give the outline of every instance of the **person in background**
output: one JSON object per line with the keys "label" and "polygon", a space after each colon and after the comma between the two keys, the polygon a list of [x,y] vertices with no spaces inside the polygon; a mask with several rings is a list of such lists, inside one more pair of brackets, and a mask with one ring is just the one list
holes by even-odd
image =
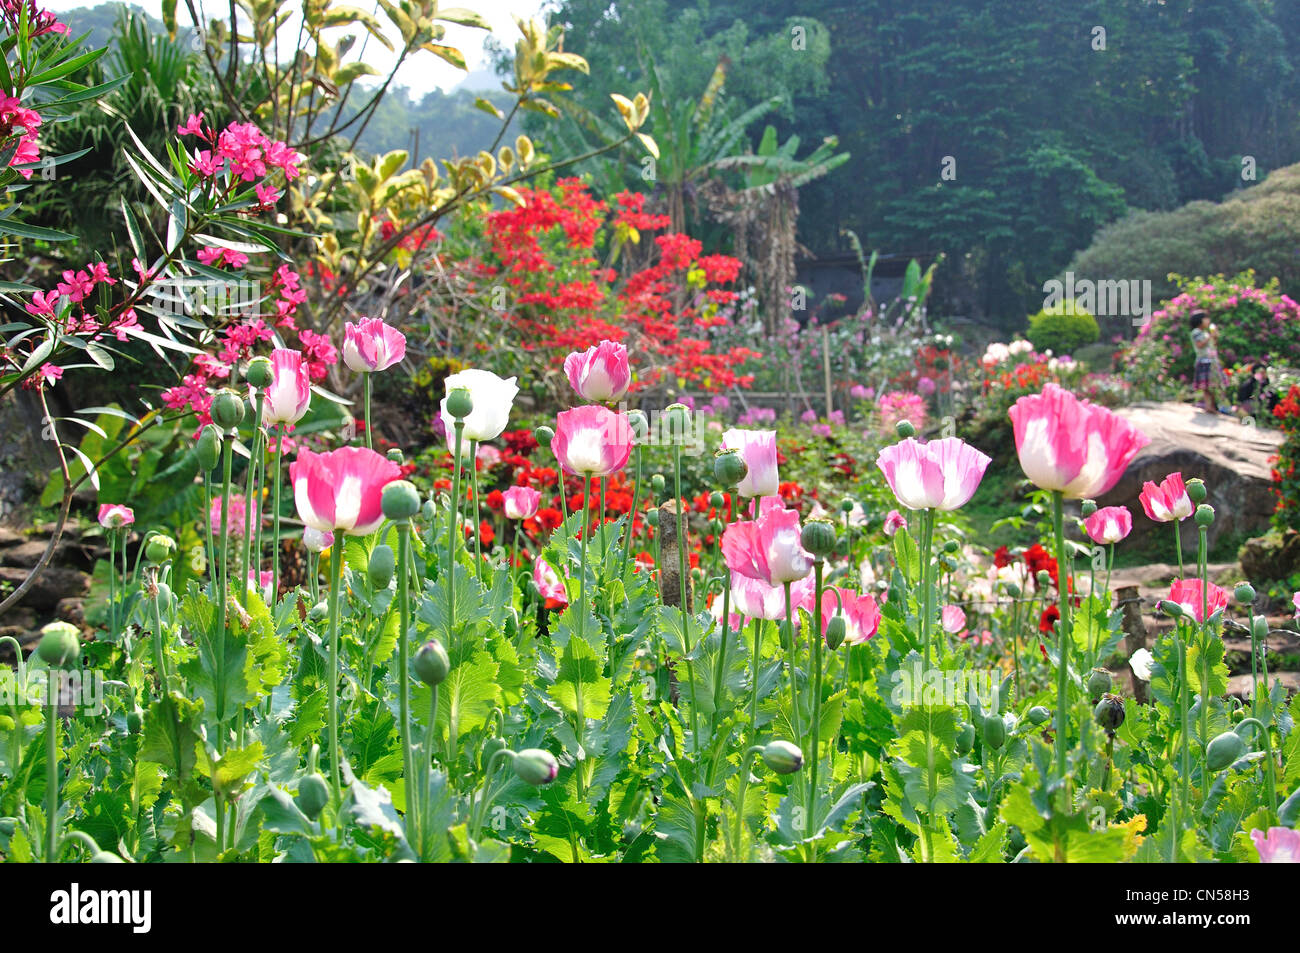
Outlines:
{"label": "person in background", "polygon": [[1270,381],[1267,364],[1258,361],[1249,363],[1242,368],[1236,389],[1237,407],[1240,412],[1253,417],[1264,415],[1271,416],[1273,408],[1279,403],[1280,397]]}
{"label": "person in background", "polygon": [[1231,413],[1231,409],[1218,405],[1218,395],[1221,390],[1226,390],[1226,381],[1217,351],[1218,330],[1210,321],[1209,315],[1204,310],[1198,310],[1189,315],[1189,325],[1195,357],[1193,388],[1204,392],[1204,408],[1209,413]]}

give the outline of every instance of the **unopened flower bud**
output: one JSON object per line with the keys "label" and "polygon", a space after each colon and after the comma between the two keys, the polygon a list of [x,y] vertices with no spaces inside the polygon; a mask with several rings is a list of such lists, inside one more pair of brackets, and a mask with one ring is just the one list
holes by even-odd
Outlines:
{"label": "unopened flower bud", "polygon": [[134,735],[139,733],[143,725],[143,712],[138,706],[127,714],[126,719],[126,725],[128,733]]}
{"label": "unopened flower bud", "polygon": [[1261,642],[1265,640],[1269,633],[1269,625],[1266,617],[1262,615],[1257,615],[1252,618],[1251,628],[1252,630],[1252,637],[1256,640]]}
{"label": "unopened flower bud", "polygon": [[398,480],[389,483],[384,487],[381,498],[381,508],[385,518],[398,522],[411,519],[420,509],[421,503],[418,491],[413,484],[405,480]]}
{"label": "unopened flower bud", "polygon": [[943,552],[949,554],[955,554],[959,548],[958,542],[954,540],[947,540],[943,546]]}
{"label": "unopened flower bud", "polygon": [[541,448],[549,448],[555,435],[554,431],[551,427],[543,425],[534,429],[533,435]]}
{"label": "unopened flower bud", "polygon": [[1051,715],[1050,710],[1043,706],[1034,706],[1025,714],[1031,724],[1038,725],[1044,724],[1050,719]]}
{"label": "unopened flower bud", "polygon": [[974,723],[965,723],[957,731],[954,748],[955,752],[958,756],[963,756],[971,751],[974,745],[976,735]]}
{"label": "unopened flower bud", "polygon": [[1123,699],[1113,694],[1107,693],[1102,695],[1094,710],[1094,718],[1099,725],[1111,735],[1121,726],[1125,719],[1125,707]]}
{"label": "unopened flower bud", "polygon": [[1005,743],[1006,735],[1006,726],[1002,716],[993,713],[985,718],[983,724],[983,739],[986,746],[994,750],[1000,750]]}
{"label": "unopened flower bud", "polygon": [[1019,599],[1022,593],[1021,587],[1015,583],[1007,583],[1005,586],[1006,591],[1012,599]]}
{"label": "unopened flower bud", "polygon": [[64,621],[56,621],[48,624],[41,629],[42,636],[38,644],[37,655],[52,669],[70,669],[75,666],[80,654],[80,633],[76,627]]}
{"label": "unopened flower bud", "polygon": [[665,479],[662,474],[656,473],[651,478],[651,487],[656,495],[661,495],[665,489]]}
{"label": "unopened flower bud", "polygon": [[846,636],[846,623],[842,615],[836,614],[829,619],[826,630],[826,643],[832,651],[837,650],[843,643]]}
{"label": "unopened flower bud", "polygon": [[370,584],[375,589],[383,589],[387,588],[395,572],[395,555],[393,549],[388,544],[379,544],[371,552],[367,567],[367,573]]}
{"label": "unopened flower bud", "polygon": [[790,742],[782,740],[773,740],[763,748],[761,757],[767,767],[779,774],[789,774],[799,771],[803,764],[803,755],[800,749]]}
{"label": "unopened flower bud", "polygon": [[309,819],[314,821],[328,803],[330,794],[328,786],[324,778],[316,772],[305,776],[300,780],[297,798],[297,805]]}
{"label": "unopened flower bud", "polygon": [[895,429],[898,436],[903,439],[914,437],[916,433],[914,425],[908,420],[903,420],[896,423]]}
{"label": "unopened flower bud", "polygon": [[659,510],[656,508],[652,508],[645,512],[645,520],[648,525],[652,527],[657,527],[659,523]]}
{"label": "unopened flower bud", "polygon": [[1245,754],[1246,748],[1244,741],[1239,735],[1232,731],[1227,731],[1213,738],[1207,747],[1207,765],[1212,772],[1222,770],[1233,764]]}
{"label": "unopened flower bud", "polygon": [[448,394],[446,400],[446,408],[448,413],[457,420],[462,420],[470,415],[473,410],[473,400],[469,389],[465,387],[453,387]]}
{"label": "unopened flower bud", "polygon": [[1046,570],[1039,570],[1036,575],[1036,579],[1039,587],[1045,587],[1049,585],[1051,581],[1050,573]]}
{"label": "unopened flower bud", "polygon": [[319,622],[328,618],[328,604],[324,600],[312,606],[308,613],[309,620]]}
{"label": "unopened flower bud", "polygon": [[531,785],[540,786],[548,784],[555,780],[559,769],[558,761],[548,750],[532,748],[517,752],[513,761],[515,773],[520,779]]}
{"label": "unopened flower bud", "polygon": [[243,400],[237,392],[228,388],[223,388],[216,393],[212,400],[209,412],[214,423],[226,433],[235,430],[243,420],[245,413]]}
{"label": "unopened flower bud", "polygon": [[249,385],[260,390],[270,387],[274,380],[274,369],[271,360],[263,355],[251,359],[245,370],[244,377]]}
{"label": "unopened flower bud", "polygon": [[1171,600],[1159,600],[1156,605],[1157,609],[1163,611],[1164,614],[1172,618],[1179,618],[1183,616],[1183,610],[1181,605]]}
{"label": "unopened flower bud", "polygon": [[217,427],[211,424],[204,426],[196,443],[196,453],[201,469],[205,471],[210,471],[217,467],[220,460],[220,440]]}
{"label": "unopened flower bud", "polygon": [[435,639],[427,642],[416,652],[411,664],[416,677],[425,684],[432,687],[441,683],[450,671],[450,661],[447,653],[440,641]]}

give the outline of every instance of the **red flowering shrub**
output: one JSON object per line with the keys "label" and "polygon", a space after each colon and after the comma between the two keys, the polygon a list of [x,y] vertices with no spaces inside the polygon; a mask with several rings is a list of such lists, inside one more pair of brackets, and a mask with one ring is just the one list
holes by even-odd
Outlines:
{"label": "red flowering shrub", "polygon": [[1279,529],[1300,529],[1300,480],[1297,476],[1297,464],[1300,460],[1300,386],[1292,386],[1286,396],[1274,409],[1273,413],[1285,435],[1285,439],[1274,462],[1272,473],[1274,483],[1273,490],[1277,498],[1273,521]]}

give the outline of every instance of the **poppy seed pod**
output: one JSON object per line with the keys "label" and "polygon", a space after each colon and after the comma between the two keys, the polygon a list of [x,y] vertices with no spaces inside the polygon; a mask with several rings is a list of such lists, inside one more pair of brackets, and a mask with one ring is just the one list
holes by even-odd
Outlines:
{"label": "poppy seed pod", "polygon": [[468,387],[453,387],[448,394],[446,400],[446,409],[455,419],[462,420],[470,415],[473,410],[473,399]]}
{"label": "poppy seed pod", "polygon": [[691,417],[689,408],[681,403],[672,403],[664,410],[661,422],[661,435],[669,445],[675,445],[683,442],[690,431]]}
{"label": "poppy seed pod", "polygon": [[833,651],[837,650],[843,643],[846,636],[847,625],[843,616],[838,614],[833,616],[828,620],[825,635],[828,647]]}
{"label": "poppy seed pod", "polygon": [[205,471],[210,471],[216,468],[220,460],[220,440],[217,428],[213,424],[204,426],[196,443],[196,454],[201,468]]}
{"label": "poppy seed pod", "polygon": [[1239,604],[1246,605],[1253,604],[1256,598],[1256,590],[1248,583],[1244,582],[1237,585],[1234,590],[1234,598]]}
{"label": "poppy seed pod", "polygon": [[541,448],[549,448],[555,435],[553,428],[543,425],[534,429],[533,435]]}
{"label": "poppy seed pod", "polygon": [[949,554],[955,554],[959,548],[959,544],[954,540],[947,540],[943,546],[943,552]]}
{"label": "poppy seed pod", "polygon": [[803,764],[803,755],[800,749],[792,743],[782,740],[773,740],[763,748],[761,756],[766,766],[777,773],[782,774],[791,774],[800,770]]}
{"label": "poppy seed pod", "polygon": [[1194,518],[1197,525],[1201,527],[1208,527],[1214,522],[1215,514],[1214,508],[1207,504],[1199,504],[1196,508]]}
{"label": "poppy seed pod", "polygon": [[1207,747],[1207,766],[1212,771],[1220,771],[1230,766],[1245,754],[1246,747],[1242,738],[1233,731],[1229,731],[1221,734],[1212,739]]}
{"label": "poppy seed pod", "polygon": [[913,424],[908,420],[902,420],[896,424],[895,429],[898,436],[903,439],[911,438],[915,436],[916,430]]}
{"label": "poppy seed pod", "polygon": [[1093,668],[1088,678],[1087,689],[1091,698],[1098,698],[1111,690],[1113,682],[1111,674],[1108,670],[1101,668]]}
{"label": "poppy seed pod", "polygon": [[543,749],[531,748],[517,752],[513,760],[513,764],[516,775],[522,780],[531,785],[540,786],[548,784],[556,778],[559,766],[557,760],[550,752]]}
{"label": "poppy seed pod", "polygon": [[1199,504],[1204,502],[1208,495],[1208,490],[1203,480],[1199,478],[1194,478],[1185,482],[1185,488],[1190,499],[1195,504]]}
{"label": "poppy seed pod", "polygon": [[389,483],[384,487],[381,498],[381,509],[385,518],[398,522],[409,519],[419,512],[421,505],[419,494],[415,486],[408,481],[400,480]]}
{"label": "poppy seed pod", "polygon": [[1044,706],[1034,706],[1025,714],[1030,723],[1034,725],[1040,725],[1044,724],[1050,719],[1051,715],[1050,711]]}
{"label": "poppy seed pod", "polygon": [[1084,499],[1081,504],[1081,515],[1085,518],[1089,517],[1095,514],[1098,508],[1097,503],[1091,499]]}
{"label": "poppy seed pod", "polygon": [[1110,734],[1114,734],[1117,729],[1122,725],[1125,719],[1125,707],[1123,699],[1113,694],[1107,693],[1102,695],[1094,710],[1094,718],[1099,725]]}
{"label": "poppy seed pod", "polygon": [[441,683],[450,671],[450,661],[447,653],[441,642],[435,639],[427,642],[417,651],[412,661],[412,668],[417,678],[425,684],[432,687]]}
{"label": "poppy seed pod", "polygon": [[837,538],[834,524],[830,520],[820,519],[811,519],[806,522],[802,529],[800,540],[804,548],[815,556],[820,557],[833,553]]}
{"label": "poppy seed pod", "polygon": [[738,450],[731,450],[723,449],[716,453],[714,463],[714,474],[719,483],[729,487],[738,486],[748,474],[748,466],[743,457]]}
{"label": "poppy seed pod", "polygon": [[626,416],[629,427],[635,440],[639,441],[643,439],[647,436],[649,429],[648,419],[643,411],[635,409],[628,412]]}
{"label": "poppy seed pod", "polygon": [[386,589],[395,572],[395,556],[391,547],[385,544],[381,544],[376,546],[371,553],[367,568],[367,573],[371,586],[377,589]]}
{"label": "poppy seed pod", "polygon": [[722,492],[716,490],[711,492],[709,499],[710,508],[719,509],[724,506],[726,501]]}
{"label": "poppy seed pod", "polygon": [[214,423],[225,432],[233,431],[239,426],[245,416],[244,402],[238,393],[228,388],[223,388],[216,393],[212,400],[209,412]]}
{"label": "poppy seed pod", "polygon": [[41,629],[42,636],[38,644],[37,655],[52,669],[69,669],[75,666],[80,654],[80,634],[78,629],[69,623],[61,621],[56,621],[48,624]]}
{"label": "poppy seed pod", "polygon": [[1036,575],[1036,579],[1039,587],[1045,587],[1049,585],[1051,581],[1050,573],[1046,570],[1039,570]]}
{"label": "poppy seed pod", "polygon": [[168,559],[174,551],[176,546],[175,541],[165,534],[155,533],[148,538],[145,545],[145,555],[150,562],[161,563]]}
{"label": "poppy seed pod", "polygon": [[1022,593],[1021,587],[1015,583],[1006,583],[1005,589],[1009,597],[1013,599],[1018,599]]}
{"label": "poppy seed pod", "polygon": [[297,799],[298,806],[309,819],[314,821],[329,801],[329,790],[327,784],[321,775],[314,773],[303,777],[299,783]]}
{"label": "poppy seed pod", "polygon": [[260,390],[269,387],[274,381],[274,368],[270,359],[264,356],[251,358],[244,372],[244,378],[249,385]]}
{"label": "poppy seed pod", "polygon": [[846,497],[839,502],[839,508],[841,512],[847,514],[852,512],[855,507],[855,503],[853,499]]}
{"label": "poppy seed pod", "polygon": [[659,522],[659,510],[656,508],[652,508],[645,512],[645,520],[648,525],[652,527],[657,527]]}
{"label": "poppy seed pod", "polygon": [[663,493],[665,489],[665,480],[662,474],[656,473],[651,478],[651,488],[657,495]]}
{"label": "poppy seed pod", "polygon": [[400,465],[404,462],[404,452],[399,448],[393,448],[388,450],[386,455],[389,460]]}

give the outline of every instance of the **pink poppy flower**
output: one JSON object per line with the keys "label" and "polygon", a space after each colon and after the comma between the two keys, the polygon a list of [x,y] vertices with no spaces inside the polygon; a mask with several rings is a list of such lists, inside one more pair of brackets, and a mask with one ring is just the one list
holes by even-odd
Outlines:
{"label": "pink poppy flower", "polygon": [[724,531],[722,543],[723,556],[732,572],[774,586],[804,578],[812,570],[812,556],[802,547],[798,511],[785,509],[778,496],[765,499],[757,520],[732,522]]}
{"label": "pink poppy flower", "polygon": [[558,413],[551,448],[564,470],[568,473],[581,476],[602,477],[623,469],[629,460],[632,448],[632,432],[626,416],[596,404],[591,404]]}
{"label": "pink poppy flower", "polygon": [[907,438],[881,450],[877,462],[897,500],[906,507],[914,510],[933,509],[948,511],[958,509],[969,501],[978,487],[991,458],[957,438],[950,437],[924,444],[913,438]]}
{"label": "pink poppy flower", "polygon": [[893,509],[889,513],[884,521],[883,530],[886,536],[893,537],[900,529],[905,530],[908,528],[908,522],[897,509]]}
{"label": "pink poppy flower", "polygon": [[1152,520],[1160,522],[1181,521],[1193,515],[1194,507],[1186,488],[1180,471],[1167,476],[1158,486],[1150,480],[1144,483],[1139,499],[1147,516]]}
{"label": "pink poppy flower", "polygon": [[400,466],[373,451],[359,447],[345,447],[326,453],[316,453],[302,449],[290,467],[290,479],[293,484],[298,515],[306,525],[322,532],[340,530],[349,535],[364,535],[374,530],[382,521],[381,499],[384,486],[400,478]]}
{"label": "pink poppy flower", "polygon": [[564,370],[573,389],[585,400],[600,403],[606,403],[619,400],[626,394],[631,382],[627,347],[618,342],[602,340],[599,344],[584,351],[576,351],[569,354],[564,361]]}
{"label": "pink poppy flower", "polygon": [[106,529],[114,530],[133,524],[135,520],[133,510],[126,506],[118,504],[101,504],[98,511],[98,523]]}
{"label": "pink poppy flower", "polygon": [[[851,644],[861,644],[872,638],[878,631],[881,620],[881,613],[874,597],[871,593],[858,594],[843,588],[825,588],[822,595],[823,636],[833,615],[843,615],[845,622],[845,642]],[[836,600],[837,590],[840,596]]]}
{"label": "pink poppy flower", "polygon": [[[1173,581],[1167,600],[1180,606],[1185,615],[1192,616],[1198,623],[1202,623],[1216,612],[1225,608],[1229,600],[1229,594],[1227,590],[1213,583],[1208,583],[1208,589],[1203,593],[1202,579],[1177,579]],[[1206,603],[1206,612],[1202,611],[1203,596]]]}
{"label": "pink poppy flower", "polygon": [[1266,832],[1256,829],[1249,832],[1258,853],[1261,863],[1300,863],[1300,831],[1281,827],[1272,827]]}
{"label": "pink poppy flower", "polygon": [[538,510],[541,495],[539,491],[530,487],[518,486],[512,486],[503,493],[503,499],[504,513],[507,518],[518,520],[527,519],[535,516]]}
{"label": "pink poppy flower", "polygon": [[347,322],[345,326],[345,338],[343,348],[344,363],[352,370],[359,373],[383,371],[404,359],[406,351],[406,339],[404,334],[377,318],[361,318],[358,323]]}
{"label": "pink poppy flower", "polygon": [[[735,612],[746,618],[755,618],[771,621],[783,621],[786,616],[784,585],[770,585],[762,580],[733,573],[731,584],[731,599]],[[809,576],[792,583],[791,589],[791,618],[796,627],[801,623],[796,609],[803,608],[811,610],[815,586],[814,580]]]}
{"label": "pink poppy flower", "polygon": [[264,419],[267,424],[296,424],[306,413],[310,404],[310,377],[301,352],[289,349],[277,348],[271,354],[273,373],[272,383],[265,391]]}
{"label": "pink poppy flower", "polygon": [[779,492],[778,454],[775,431],[731,429],[723,433],[722,448],[738,451],[748,468],[747,474],[737,487],[738,494],[743,497],[774,496]]}
{"label": "pink poppy flower", "polygon": [[560,608],[568,606],[567,591],[563,582],[556,571],[543,558],[539,557],[534,561],[533,580],[545,601],[546,608]]}
{"label": "pink poppy flower", "polygon": [[966,625],[966,614],[962,608],[953,604],[943,606],[941,613],[941,624],[944,631],[950,634],[958,634]]}
{"label": "pink poppy flower", "polygon": [[1091,539],[1098,544],[1105,545],[1116,543],[1127,537],[1132,530],[1132,515],[1126,506],[1112,506],[1098,509],[1090,516],[1084,519],[1084,525]]}

